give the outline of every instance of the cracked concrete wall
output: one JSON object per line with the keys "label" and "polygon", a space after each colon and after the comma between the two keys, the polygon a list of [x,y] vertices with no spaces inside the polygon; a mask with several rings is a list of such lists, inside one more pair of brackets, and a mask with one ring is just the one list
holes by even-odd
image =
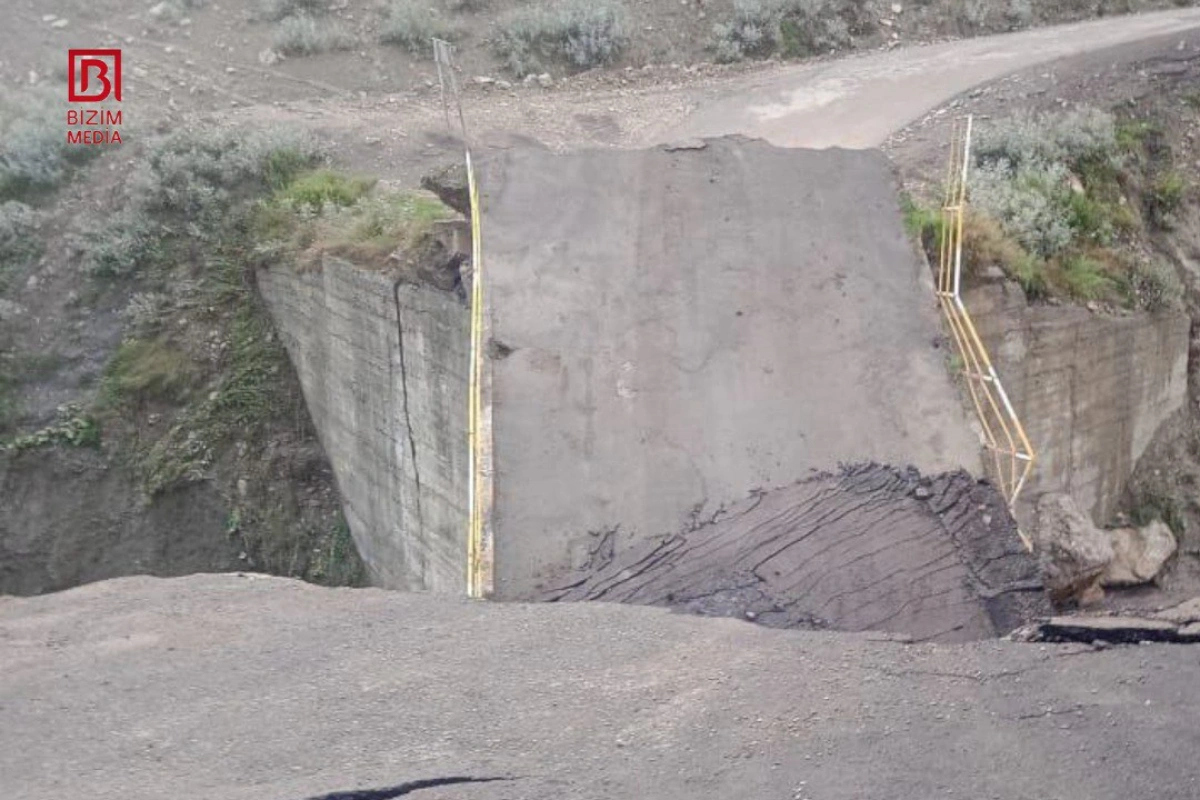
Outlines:
{"label": "cracked concrete wall", "polygon": [[902,227],[894,177],[878,152],[785,150],[745,139],[720,139],[696,146],[566,154],[514,149],[489,160],[481,176],[485,254],[493,336],[512,352],[492,361],[496,490],[494,518],[497,596],[508,599],[533,590],[559,568],[586,563],[597,532],[615,531],[617,550],[683,530],[697,517],[746,498],[754,489],[786,485],[843,462],[872,461],[915,465],[927,473],[980,466],[977,442],[934,343],[939,329],[932,287]]}
{"label": "cracked concrete wall", "polygon": [[[1190,319],[1183,313],[1107,315],[1076,307],[1028,305],[1018,284],[993,283],[966,292],[963,297],[1040,458],[1025,496],[1028,502],[1047,490],[1067,492],[1101,525],[1108,522],[1134,468],[1160,426],[1186,402]],[[1033,517],[1027,502],[1017,511],[1023,524]]]}
{"label": "cracked concrete wall", "polygon": [[327,256],[321,268],[305,272],[282,268],[259,271],[258,284],[298,374],[308,407],[334,470],[351,532],[375,584],[389,588],[462,593],[465,589],[466,409],[466,367],[469,347],[468,312],[458,295],[419,284],[396,282],[391,276]]}

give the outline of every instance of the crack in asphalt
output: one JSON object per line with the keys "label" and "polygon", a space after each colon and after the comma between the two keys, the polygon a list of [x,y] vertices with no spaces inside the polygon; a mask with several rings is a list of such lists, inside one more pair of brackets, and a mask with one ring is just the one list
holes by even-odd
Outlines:
{"label": "crack in asphalt", "polygon": [[514,780],[506,777],[489,777],[479,778],[467,776],[452,776],[450,777],[417,780],[390,787],[374,789],[342,791],[312,797],[307,800],[393,800],[416,791],[444,786],[474,783],[484,783]]}

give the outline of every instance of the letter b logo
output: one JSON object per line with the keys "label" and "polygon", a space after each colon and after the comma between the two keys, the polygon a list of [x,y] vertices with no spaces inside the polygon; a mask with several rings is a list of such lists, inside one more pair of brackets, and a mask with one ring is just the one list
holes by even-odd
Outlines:
{"label": "letter b logo", "polygon": [[68,98],[70,102],[101,102],[111,98],[121,102],[121,49],[69,49],[68,77],[69,81]]}

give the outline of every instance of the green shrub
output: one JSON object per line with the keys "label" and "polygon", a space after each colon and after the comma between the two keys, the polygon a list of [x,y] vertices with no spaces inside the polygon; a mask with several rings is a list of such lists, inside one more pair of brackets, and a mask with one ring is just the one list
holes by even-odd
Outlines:
{"label": "green shrub", "polygon": [[428,5],[428,0],[392,0],[386,10],[379,36],[382,42],[400,46],[415,54],[422,54],[432,57],[432,38],[448,40],[454,38],[457,33],[441,16],[437,11]]}
{"label": "green shrub", "polygon": [[356,42],[355,37],[338,23],[313,17],[306,13],[287,17],[278,22],[273,37],[273,45],[276,50],[287,55],[312,55],[334,50],[352,49]]}
{"label": "green shrub", "polygon": [[851,11],[832,0],[734,0],[732,17],[714,25],[712,47],[717,61],[727,63],[750,58],[767,56],[777,52],[788,58],[801,57],[848,47],[851,42],[850,25],[842,14]]}
{"label": "green shrub", "polygon": [[320,160],[319,149],[309,137],[289,131],[253,131],[204,129],[176,133],[154,143],[129,180],[124,207],[83,232],[74,243],[88,272],[101,277],[129,276],[155,263],[170,266],[175,250],[184,239],[212,243],[226,232],[226,219],[235,213],[243,202],[288,184],[300,173],[313,167]]}
{"label": "green shrub", "polygon": [[229,363],[223,373],[217,396],[212,402],[211,413],[225,425],[231,425],[233,430],[263,424],[276,410],[271,406],[275,399],[270,387],[288,363],[285,350],[274,334],[270,318],[255,297],[243,304],[234,318],[230,331],[231,346]]}
{"label": "green shrub", "polygon": [[21,414],[21,405],[18,392],[20,385],[20,380],[15,371],[12,357],[0,352],[0,434],[8,431],[17,421]]}
{"label": "green shrub", "polygon": [[136,406],[152,401],[174,403],[182,401],[194,386],[195,376],[193,366],[185,354],[160,338],[151,340],[130,339],[122,343],[106,367],[101,386],[101,396],[105,405],[116,408],[127,404]]}
{"label": "green shrub", "polygon": [[1014,264],[1013,276],[1021,286],[1028,298],[1032,300],[1041,300],[1046,298],[1050,295],[1051,289],[1045,261],[1034,257],[1028,257]]}
{"label": "green shrub", "polygon": [[1115,120],[1111,114],[1094,108],[1084,108],[1061,114],[1036,114],[1021,112],[993,125],[981,128],[973,146],[974,160],[982,166],[1000,165],[1012,173],[1025,168],[1042,169],[1051,164],[1061,164],[1078,174],[1083,163],[1120,165],[1121,159]]}
{"label": "green shrub", "polygon": [[1086,255],[1072,255],[1064,260],[1061,269],[1061,282],[1066,294],[1083,301],[1101,300],[1109,297],[1117,290],[1117,283],[1107,271],[1103,263]]}
{"label": "green shrub", "polygon": [[739,61],[746,58],[770,55],[778,45],[781,10],[779,3],[769,0],[735,0],[732,15],[728,21],[715,24],[713,30],[713,48],[716,60],[722,63]]}
{"label": "green shrub", "polygon": [[0,441],[0,451],[19,453],[37,448],[58,445],[66,445],[76,447],[98,448],[101,443],[101,429],[97,420],[74,405],[67,405],[57,408],[57,421],[52,425],[29,434],[17,437],[6,443]]}
{"label": "green shrub", "polygon": [[1175,171],[1169,171],[1158,176],[1151,184],[1145,198],[1147,212],[1152,223],[1163,230],[1173,227],[1174,218],[1182,205],[1186,188],[1185,182],[1181,174]]}
{"label": "green shrub", "polygon": [[62,184],[74,169],[96,155],[99,148],[67,144],[63,125],[66,98],[48,89],[11,90],[0,85],[0,200],[29,200]]}
{"label": "green shrub", "polygon": [[1154,122],[1143,120],[1125,120],[1117,124],[1115,133],[1117,145],[1120,150],[1127,153],[1132,152],[1142,146],[1149,137],[1159,132],[1158,126]]}
{"label": "green shrub", "polygon": [[1063,164],[1030,162],[1015,168],[1008,162],[986,162],[971,173],[970,199],[973,204],[998,220],[1011,235],[1027,250],[1043,257],[1056,255],[1070,245],[1075,235],[1070,216],[1071,189],[1068,183],[1068,174]]}
{"label": "green shrub", "polygon": [[1034,13],[1032,4],[1032,0],[1009,0],[1009,5],[1006,11],[1005,16],[1010,25],[1014,28],[1024,28],[1030,26],[1034,20]]}
{"label": "green shrub", "polygon": [[1129,288],[1135,306],[1149,312],[1181,308],[1184,291],[1183,285],[1175,271],[1170,265],[1157,261],[1139,261],[1128,273]]}
{"label": "green shrub", "polygon": [[367,194],[375,184],[374,179],[348,175],[328,169],[318,169],[301,174],[292,182],[276,192],[273,198],[274,202],[294,207],[305,206],[318,211],[327,204],[344,207],[352,205]]}
{"label": "green shrub", "polygon": [[521,7],[500,25],[495,42],[496,51],[511,71],[520,77],[543,70],[549,61],[563,61],[576,68],[586,69],[610,63],[616,59],[628,43],[625,7],[615,0],[567,0],[552,6]]}
{"label": "green shrub", "polygon": [[1067,221],[1073,233],[1073,238],[1078,242],[1087,242],[1107,246],[1112,244],[1115,236],[1115,227],[1113,219],[1113,207],[1094,199],[1086,192],[1069,191],[1065,194]]}
{"label": "green shrub", "polygon": [[901,198],[901,205],[905,227],[909,234],[923,244],[924,247],[932,253],[936,253],[941,244],[944,233],[943,213],[939,210],[930,208],[917,204],[910,196],[906,195]]}
{"label": "green shrub", "polygon": [[286,18],[300,15],[319,16],[328,13],[328,0],[258,0],[258,17],[270,21],[279,21]]}
{"label": "green shrub", "polygon": [[4,294],[21,270],[41,254],[42,244],[41,240],[37,235],[37,216],[33,209],[23,203],[16,201],[0,202],[0,295]]}
{"label": "green shrub", "polygon": [[127,326],[127,332],[136,338],[146,338],[158,333],[165,317],[172,310],[173,302],[169,295],[159,292],[136,292],[121,312],[121,316]]}
{"label": "green shrub", "polygon": [[340,255],[362,264],[382,264],[398,249],[414,249],[420,246],[437,221],[451,217],[455,213],[430,192],[395,192],[371,193],[373,181],[328,170],[314,170],[303,174],[258,205],[253,216],[252,228],[264,251],[284,252],[289,259],[298,259],[300,264],[315,263],[322,253]]}

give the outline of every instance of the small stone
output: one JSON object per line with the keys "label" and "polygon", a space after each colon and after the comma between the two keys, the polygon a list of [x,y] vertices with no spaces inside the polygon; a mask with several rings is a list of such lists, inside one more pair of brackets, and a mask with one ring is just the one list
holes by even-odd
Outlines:
{"label": "small stone", "polygon": [[156,19],[163,17],[168,12],[168,3],[164,1],[152,6],[148,11],[149,16]]}
{"label": "small stone", "polygon": [[512,83],[506,80],[497,80],[496,83],[497,87],[501,89],[512,89]]}
{"label": "small stone", "polygon": [[903,11],[903,5],[899,3],[893,3],[890,8],[893,14],[900,15]]}
{"label": "small stone", "polygon": [[477,85],[486,86],[492,85],[496,83],[496,79],[488,76],[476,76],[472,79]]}
{"label": "small stone", "polygon": [[235,74],[238,70],[232,66],[227,66],[224,71],[228,74]]}
{"label": "small stone", "polygon": [[925,486],[917,486],[913,493],[914,497],[921,499],[929,499],[932,495],[931,490]]}
{"label": "small stone", "polygon": [[58,29],[66,28],[69,24],[69,21],[66,19],[58,19],[51,23],[51,27]]}
{"label": "small stone", "polygon": [[244,478],[239,478],[236,483],[238,495],[244,499],[248,493],[248,481]]}
{"label": "small stone", "polygon": [[548,73],[543,73],[537,76],[537,81],[540,86],[544,88],[548,88],[552,86],[554,82],[550,74]]}
{"label": "small stone", "polygon": [[271,48],[267,48],[258,53],[257,57],[259,62],[265,65],[270,66],[276,64],[281,60],[281,56],[278,52]]}
{"label": "small stone", "polygon": [[752,611],[746,611],[745,614],[746,619],[752,622],[756,620],[758,616],[756,612]]}
{"label": "small stone", "polygon": [[372,146],[376,146],[380,145],[383,141],[381,137],[373,136],[369,136],[364,139],[365,144]]}
{"label": "small stone", "polygon": [[53,14],[42,15],[42,21],[49,23],[54,21],[58,18]]}

